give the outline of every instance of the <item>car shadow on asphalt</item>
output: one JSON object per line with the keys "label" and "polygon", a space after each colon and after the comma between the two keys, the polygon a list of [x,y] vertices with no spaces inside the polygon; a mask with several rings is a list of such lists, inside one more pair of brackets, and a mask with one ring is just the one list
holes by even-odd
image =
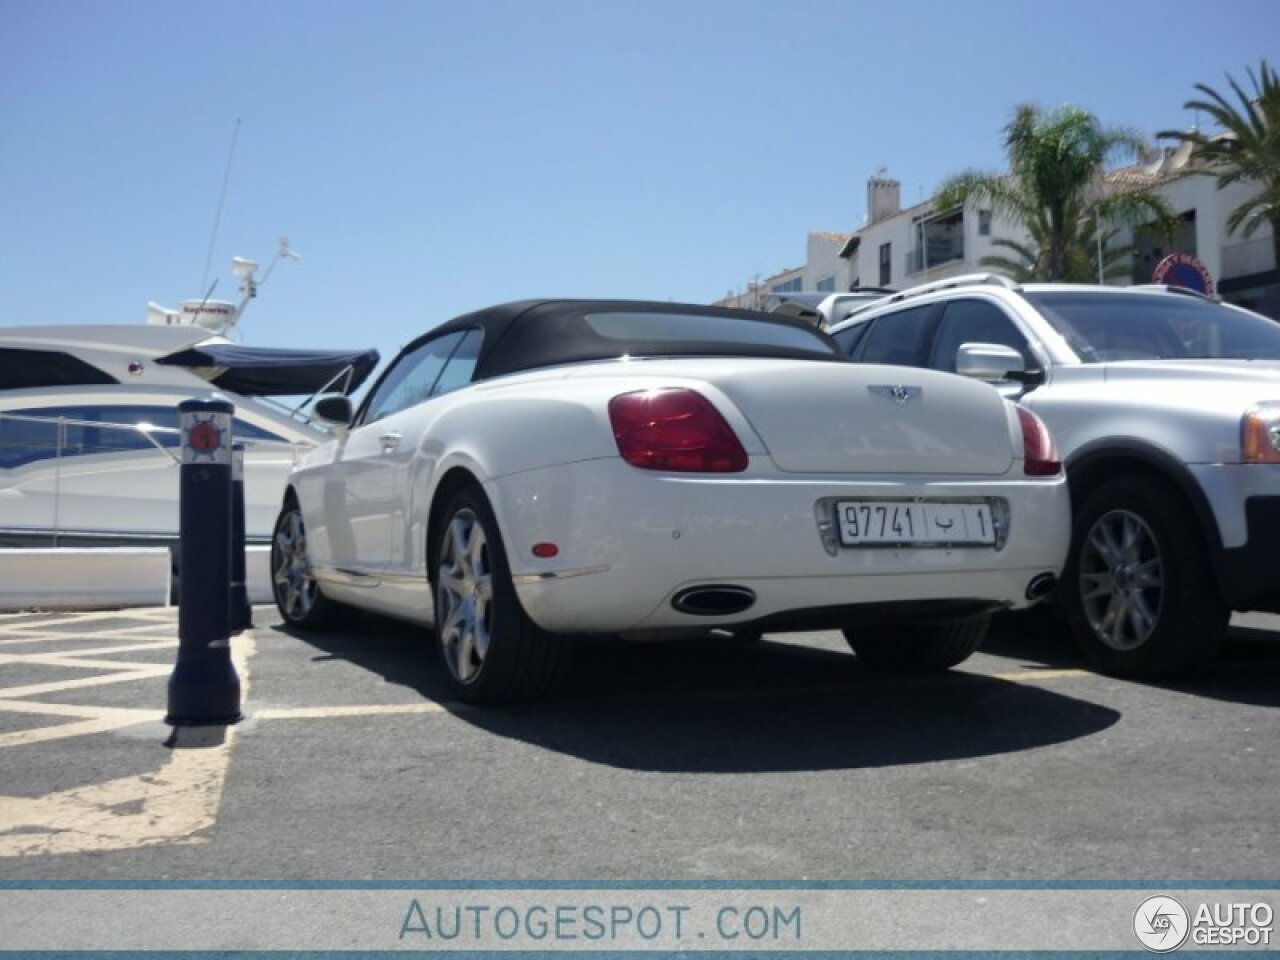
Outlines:
{"label": "car shadow on asphalt", "polygon": [[[1260,706],[1280,707],[1280,624],[1275,631],[1236,623],[1229,628],[1226,641],[1216,657],[1187,676],[1165,680],[1127,678],[1128,682],[1214,700]],[[1052,607],[1001,615],[994,618],[991,633],[983,645],[983,652],[1019,662],[1027,669],[1090,669]]]}
{"label": "car shadow on asphalt", "polygon": [[859,769],[991,756],[1052,745],[1098,733],[1119,721],[1120,712],[1046,688],[960,671],[924,678],[886,677],[865,669],[851,654],[823,649],[777,634],[755,645],[727,639],[645,643],[606,641],[580,643],[562,691],[552,700],[509,707],[479,708],[450,700],[441,667],[423,656],[423,631],[366,618],[358,630],[297,636],[329,657],[339,657],[440,702],[453,716],[482,731],[595,763],[638,771],[704,773],[749,773]]}

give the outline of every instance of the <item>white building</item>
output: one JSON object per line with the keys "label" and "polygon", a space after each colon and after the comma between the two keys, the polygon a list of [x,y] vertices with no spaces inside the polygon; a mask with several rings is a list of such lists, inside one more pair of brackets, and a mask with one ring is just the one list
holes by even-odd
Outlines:
{"label": "white building", "polygon": [[786,269],[761,280],[751,281],[743,289],[730,292],[715,305],[751,309],[767,309],[777,295],[804,291],[821,292],[833,292],[847,290],[852,281],[849,261],[842,256],[842,251],[850,238],[848,234],[814,231],[808,234],[806,248],[806,260],[803,266]]}
{"label": "white building", "polygon": [[[860,287],[905,288],[959,274],[984,270],[981,261],[988,255],[1006,253],[991,243],[994,239],[1028,240],[1026,232],[973,203],[962,210],[938,211],[930,201],[902,210],[899,182],[878,175],[867,182],[868,223],[851,236],[810,232],[807,263],[750,287],[751,299],[739,305],[761,307],[770,292],[844,290]],[[1222,297],[1280,319],[1280,283],[1269,226],[1263,225],[1249,240],[1227,229],[1228,214],[1257,188],[1239,184],[1220,191],[1215,178],[1197,170],[1185,151],[1166,151],[1158,162],[1115,170],[1106,178],[1113,190],[1129,186],[1152,186],[1161,193],[1182,222],[1173,241],[1153,233],[1121,231],[1116,242],[1138,248],[1126,283],[1148,283],[1158,262],[1171,252],[1191,254],[1204,264]],[[835,257],[846,265],[842,268],[832,259],[832,246],[838,241]]]}
{"label": "white building", "polygon": [[938,211],[930,200],[904,210],[900,206],[900,184],[895,180],[878,177],[869,180],[867,186],[868,223],[846,243],[840,254],[850,261],[851,286],[901,289],[961,273],[974,271],[979,260],[993,252],[992,238],[1000,235],[1019,240],[1025,239],[1025,233],[1007,224],[996,225],[989,211],[973,207],[962,210]]}
{"label": "white building", "polygon": [[[1216,178],[1195,169],[1193,161],[1187,168],[1159,173],[1154,184],[1181,221],[1179,231],[1171,248],[1163,238],[1151,238],[1141,234],[1133,241],[1139,250],[1134,261],[1133,282],[1151,282],[1152,272],[1163,256],[1172,253],[1189,253],[1203,263],[1215,283],[1216,292],[1226,300],[1246,306],[1280,320],[1280,274],[1277,270],[1271,228],[1264,224],[1248,240],[1239,232],[1228,231],[1227,221],[1232,211],[1257,191],[1257,186],[1237,183],[1223,189],[1218,188]],[[1130,168],[1113,176],[1152,180],[1151,175],[1138,168]]]}

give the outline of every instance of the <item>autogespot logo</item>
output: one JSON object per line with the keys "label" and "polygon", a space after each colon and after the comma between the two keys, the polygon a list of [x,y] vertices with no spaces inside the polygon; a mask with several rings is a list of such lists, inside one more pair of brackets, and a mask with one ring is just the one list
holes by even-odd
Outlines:
{"label": "autogespot logo", "polygon": [[1140,905],[1135,913],[1133,923],[1134,933],[1141,944],[1150,951],[1164,953],[1175,950],[1183,944],[1187,938],[1190,926],[1190,917],[1184,906],[1172,897],[1160,895],[1148,898]]}

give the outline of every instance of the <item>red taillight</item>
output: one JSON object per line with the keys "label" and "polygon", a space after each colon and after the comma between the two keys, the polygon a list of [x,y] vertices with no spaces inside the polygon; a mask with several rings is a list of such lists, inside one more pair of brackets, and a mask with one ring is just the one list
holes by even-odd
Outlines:
{"label": "red taillight", "polygon": [[609,416],[619,450],[625,462],[642,469],[684,472],[739,472],[747,469],[748,457],[737,437],[716,408],[704,397],[690,389],[670,388],[629,393],[614,397],[609,403]]}
{"label": "red taillight", "polygon": [[1024,473],[1030,476],[1056,476],[1061,470],[1061,463],[1058,451],[1050,433],[1042,420],[1030,410],[1019,405],[1017,411],[1023,439]]}

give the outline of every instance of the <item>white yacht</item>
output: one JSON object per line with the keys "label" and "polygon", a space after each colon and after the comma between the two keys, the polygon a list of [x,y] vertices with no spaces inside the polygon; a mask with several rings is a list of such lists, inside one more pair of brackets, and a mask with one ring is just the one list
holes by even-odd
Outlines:
{"label": "white yacht", "polygon": [[270,396],[300,396],[324,389],[353,391],[377,365],[377,351],[326,352],[261,349],[237,345],[198,326],[135,325],[0,327],[0,547],[32,547],[135,544],[174,541],[178,525],[178,403],[216,392],[236,405],[232,439],[246,441],[245,472],[246,528],[250,542],[268,542],[286,477],[298,452],[326,438],[325,431]]}
{"label": "white yacht", "polygon": [[[241,282],[239,305],[207,299],[187,302],[176,312],[150,303],[147,323],[127,325],[55,325],[0,328],[0,548],[151,545],[176,542],[178,530],[179,447],[178,406],[184,400],[217,393],[235,405],[232,440],[245,442],[246,533],[250,543],[269,543],[285,480],[298,454],[329,436],[302,413],[307,401],[290,409],[280,398],[309,396],[325,391],[353,393],[378,364],[377,350],[309,351],[245,347],[227,338],[260,287],[255,262],[235,257],[233,267]],[[275,261],[298,258],[283,237]]]}

